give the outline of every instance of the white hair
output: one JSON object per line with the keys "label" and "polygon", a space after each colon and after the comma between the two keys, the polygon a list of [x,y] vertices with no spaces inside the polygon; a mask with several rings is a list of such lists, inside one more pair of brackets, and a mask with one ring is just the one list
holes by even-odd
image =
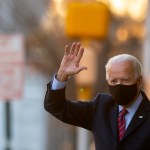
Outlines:
{"label": "white hair", "polygon": [[112,64],[115,63],[123,62],[128,61],[132,61],[134,66],[133,65],[134,69],[134,74],[136,79],[137,78],[141,76],[142,74],[142,69],[141,64],[138,59],[134,56],[127,54],[119,54],[121,55],[117,55],[109,59],[106,65],[105,64],[106,72],[106,77],[107,81],[109,78],[108,71]]}

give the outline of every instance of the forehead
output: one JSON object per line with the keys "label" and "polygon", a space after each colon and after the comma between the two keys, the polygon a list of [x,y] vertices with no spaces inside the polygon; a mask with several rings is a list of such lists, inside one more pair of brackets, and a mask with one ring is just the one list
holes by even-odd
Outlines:
{"label": "forehead", "polygon": [[134,63],[131,61],[124,61],[120,62],[115,62],[110,65],[108,69],[108,73],[110,77],[114,77],[113,76],[117,77],[122,76],[120,77],[129,76],[133,76],[134,74]]}

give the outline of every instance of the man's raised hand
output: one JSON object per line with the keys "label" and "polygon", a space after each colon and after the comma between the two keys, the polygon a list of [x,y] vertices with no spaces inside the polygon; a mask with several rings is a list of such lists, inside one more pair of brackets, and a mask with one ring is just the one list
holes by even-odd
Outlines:
{"label": "man's raised hand", "polygon": [[70,46],[72,47],[70,49],[67,44],[65,47],[65,49],[64,56],[61,63],[60,67],[57,74],[57,79],[60,81],[64,82],[68,80],[68,77],[78,73],[83,70],[87,70],[87,67],[83,66],[79,66],[79,64],[84,52],[84,48],[83,47],[82,48],[80,43],[74,43]]}

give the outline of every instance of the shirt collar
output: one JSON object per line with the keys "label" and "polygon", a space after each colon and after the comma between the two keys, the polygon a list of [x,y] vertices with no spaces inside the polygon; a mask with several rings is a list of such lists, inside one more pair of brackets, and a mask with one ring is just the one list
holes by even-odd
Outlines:
{"label": "shirt collar", "polygon": [[[135,113],[139,106],[142,101],[143,98],[141,92],[133,104],[127,107],[126,108],[129,114],[130,113]],[[123,106],[119,105],[119,113],[123,108]]]}

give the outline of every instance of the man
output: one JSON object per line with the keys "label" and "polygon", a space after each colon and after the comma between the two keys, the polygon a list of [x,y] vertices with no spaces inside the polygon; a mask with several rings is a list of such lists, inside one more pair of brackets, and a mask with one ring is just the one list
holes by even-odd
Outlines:
{"label": "man", "polygon": [[46,94],[44,104],[45,109],[57,118],[65,122],[73,125],[82,127],[89,130],[93,133],[94,137],[96,150],[150,150],[150,103],[144,92],[141,91],[142,83],[141,66],[139,62],[135,57],[131,55],[125,54],[118,55],[110,59],[106,65],[106,77],[111,95],[109,94],[99,93],[93,100],[89,102],[73,101],[66,100],[65,95],[65,89],[66,83],[70,76],[72,76],[82,71],[87,69],[87,67],[79,65],[81,59],[83,55],[84,48],[82,48],[80,43],[73,43],[70,49],[66,45],[64,56],[57,74],[54,77],[51,83],[49,83]]}

